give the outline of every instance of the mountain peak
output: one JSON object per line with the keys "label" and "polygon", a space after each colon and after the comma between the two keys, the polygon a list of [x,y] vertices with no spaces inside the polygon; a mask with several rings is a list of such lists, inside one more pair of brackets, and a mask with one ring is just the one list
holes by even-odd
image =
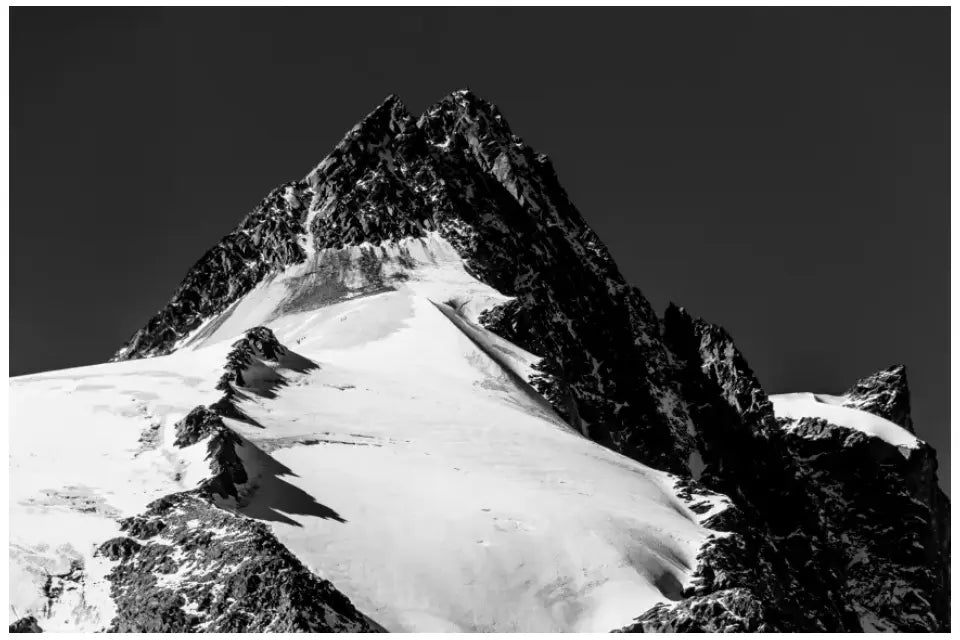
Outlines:
{"label": "mountain peak", "polygon": [[360,122],[378,122],[385,123],[391,127],[404,124],[408,120],[410,115],[406,106],[400,98],[395,94],[391,93],[372,111]]}
{"label": "mountain peak", "polygon": [[11,389],[11,556],[15,615],[32,616],[46,630],[181,631],[609,631],[636,617],[630,631],[941,631],[949,628],[949,504],[937,487],[935,454],[925,444],[910,452],[867,433],[878,422],[909,419],[909,395],[902,365],[868,376],[826,406],[858,418],[836,425],[807,416],[782,420],[729,333],[673,304],[660,319],[638,289],[629,284],[565,192],[547,160],[511,133],[499,110],[467,89],[450,93],[415,120],[393,94],[354,126],[307,178],[277,187],[191,269],[171,300],[117,353],[121,362],[15,380]]}
{"label": "mountain peak", "polygon": [[397,94],[390,93],[382,100],[380,104],[369,113],[364,119],[365,120],[380,114],[407,114],[407,109],[405,104]]}
{"label": "mountain peak", "polygon": [[470,89],[464,88],[452,92],[439,102],[447,101],[462,105],[471,105],[475,108],[489,110],[496,110],[496,106],[491,102],[486,100]]}
{"label": "mountain peak", "polygon": [[337,148],[361,138],[374,138],[381,135],[393,135],[402,131],[410,124],[411,116],[405,105],[396,94],[389,94],[383,101],[356,124],[345,136]]}
{"label": "mountain peak", "polygon": [[846,400],[844,404],[890,420],[914,434],[911,416],[910,394],[905,365],[895,364],[863,378],[856,382],[845,394]]}
{"label": "mountain peak", "polygon": [[482,98],[469,89],[460,89],[449,94],[427,109],[418,121],[417,126],[425,132],[430,139],[441,140],[450,135],[462,135],[477,152],[478,141],[482,139],[499,144],[512,142],[515,137],[497,106]]}
{"label": "mountain peak", "polygon": [[320,193],[323,183],[339,184],[340,189],[344,189],[358,178],[358,172],[362,173],[370,162],[375,162],[380,155],[378,151],[391,143],[396,137],[412,126],[413,119],[405,105],[396,94],[389,94],[381,103],[349,130],[329,155],[306,176],[304,180],[315,192]]}

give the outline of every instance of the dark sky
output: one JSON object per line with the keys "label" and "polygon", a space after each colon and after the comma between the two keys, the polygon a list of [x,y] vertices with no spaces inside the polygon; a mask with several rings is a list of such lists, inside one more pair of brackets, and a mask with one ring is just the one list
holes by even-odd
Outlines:
{"label": "dark sky", "polygon": [[499,105],[516,133],[552,158],[570,196],[612,252],[627,279],[641,288],[660,311],[670,299],[730,330],[769,392],[798,390],[840,392],[861,376],[898,361],[908,365],[918,433],[941,451],[943,484],[949,484],[949,8],[772,9],[636,8],[612,9],[81,9],[11,8],[11,352],[11,375],[104,361],[165,302],[188,268],[275,185],[304,176],[354,123],[393,91],[416,113],[452,90],[466,86]]}

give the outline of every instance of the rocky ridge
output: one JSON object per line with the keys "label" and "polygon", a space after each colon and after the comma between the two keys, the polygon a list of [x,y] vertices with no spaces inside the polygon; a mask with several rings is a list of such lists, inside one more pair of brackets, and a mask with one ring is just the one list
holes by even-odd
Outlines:
{"label": "rocky ridge", "polygon": [[383,630],[355,609],[348,599],[328,582],[314,575],[284,547],[263,523],[239,516],[215,505],[198,490],[169,496],[151,503],[144,514],[125,520],[121,525],[127,536],[106,541],[99,552],[117,563],[109,576],[117,613],[107,632],[370,632]]}
{"label": "rocky ridge", "polygon": [[[687,363],[685,396],[689,399],[705,466],[700,482],[731,497],[738,510],[721,513],[710,528],[732,531],[732,536],[705,547],[699,559],[698,580],[680,604],[660,606],[644,614],[626,631],[935,631],[949,628],[948,595],[949,565],[948,502],[936,485],[936,458],[926,443],[905,456],[901,449],[859,431],[818,418],[779,419],[747,363],[726,332],[671,305],[665,316],[665,335],[679,361]],[[868,376],[847,393],[861,410],[874,409],[882,417],[890,416],[889,407],[908,395],[902,365]]]}
{"label": "rocky ridge", "polygon": [[103,542],[97,553],[116,563],[108,575],[117,612],[106,630],[113,632],[376,632],[384,629],[361,613],[332,584],[316,576],[279,542],[266,524],[239,514],[235,507],[244,496],[249,476],[237,449],[254,446],[224,424],[222,410],[230,407],[229,416],[236,417],[236,394],[257,389],[244,385],[254,368],[269,368],[265,363],[293,355],[266,327],[254,327],[232,346],[218,388],[226,393],[213,405],[196,407],[175,425],[175,447],[205,446],[211,474],[194,489],[166,496],[151,503],[143,514],[121,520],[121,529],[126,535]]}

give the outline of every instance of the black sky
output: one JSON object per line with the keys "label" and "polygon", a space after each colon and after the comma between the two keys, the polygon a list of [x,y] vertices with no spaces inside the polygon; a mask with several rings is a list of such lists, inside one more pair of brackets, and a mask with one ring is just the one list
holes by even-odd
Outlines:
{"label": "black sky", "polygon": [[552,159],[570,196],[610,249],[627,279],[642,289],[660,311],[670,299],[731,331],[768,391],[842,391],[859,377],[898,361],[908,365],[918,434],[940,450],[943,485],[949,484],[949,8],[655,9],[85,9],[11,8],[10,282],[12,375],[104,361],[166,301],[188,268],[275,185],[304,176],[353,124],[393,91],[416,113],[452,90],[467,86],[500,107],[516,133]]}

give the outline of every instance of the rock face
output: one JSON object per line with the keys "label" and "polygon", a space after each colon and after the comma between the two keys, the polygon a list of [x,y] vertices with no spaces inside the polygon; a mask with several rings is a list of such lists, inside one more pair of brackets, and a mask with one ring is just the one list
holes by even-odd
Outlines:
{"label": "rock face", "polygon": [[911,433],[914,433],[910,410],[910,397],[906,374],[906,368],[902,365],[895,365],[860,380],[844,394],[845,399],[844,406],[859,409],[887,419],[902,427]]}
{"label": "rock face", "polygon": [[[143,515],[123,521],[122,527],[129,537],[108,540],[99,552],[117,562],[109,576],[118,613],[107,630],[115,632],[374,632],[383,630],[356,610],[348,599],[327,582],[315,576],[278,542],[265,524],[240,517],[218,508],[196,493],[188,492],[154,501]],[[179,574],[176,583],[169,579],[173,573]]]}
{"label": "rock face", "polygon": [[818,510],[806,500],[800,466],[787,449],[768,398],[729,335],[720,328],[692,317],[683,310],[671,305],[664,315],[664,335],[679,365],[684,397],[688,400],[704,467],[700,481],[710,488],[729,496],[738,508],[721,514],[711,527],[731,533],[705,548],[701,556],[697,579],[685,602],[644,615],[634,629],[653,631],[681,630],[692,631],[730,630],[761,631],[837,630],[850,628],[856,620],[834,592],[831,550],[824,545],[818,523]]}
{"label": "rock face", "polygon": [[301,199],[306,198],[303,183],[289,183],[274,190],[242,221],[238,227],[207,252],[190,270],[170,301],[114,355],[114,360],[170,353],[178,340],[197,327],[206,319],[224,310],[230,303],[248,292],[271,271],[303,259],[304,253],[298,242],[300,228],[299,219],[306,210]]}
{"label": "rock face", "polygon": [[[527,381],[570,426],[596,442],[640,462],[676,474],[678,496],[726,495],[730,505],[703,523],[719,533],[702,547],[692,583],[673,599],[644,612],[625,631],[944,631],[949,629],[949,503],[937,484],[935,453],[923,443],[908,451],[848,425],[816,418],[782,419],[728,333],[672,305],[660,319],[639,290],[627,284],[604,246],[567,197],[549,160],[513,134],[499,110],[468,91],[457,91],[415,118],[394,95],[361,121],[305,179],[280,186],[191,269],[168,303],[114,355],[117,361],[171,353],[269,277],[320,252],[358,247],[366,280],[382,288],[381,265],[364,253],[371,247],[436,233],[455,248],[469,274],[509,298],[482,310],[477,319],[483,327],[540,358]],[[225,394],[211,405],[198,407],[177,426],[178,445],[189,446],[207,438],[212,479],[198,490],[155,502],[144,516],[124,523],[129,537],[105,543],[100,552],[118,563],[112,575],[119,612],[112,631],[274,631],[375,630],[331,585],[313,576],[262,527],[217,508],[218,501],[236,498],[246,478],[237,448],[244,446],[221,418],[245,419],[236,402],[250,395],[269,398],[284,381],[276,366],[306,367],[264,327],[253,327],[233,347],[217,388]],[[862,379],[841,398],[844,408],[877,416],[913,433],[905,369],[900,365]],[[184,594],[163,586],[174,556],[196,557],[194,586]],[[215,524],[222,533],[212,536],[185,526],[192,517]],[[224,588],[215,588],[222,567],[229,567]]]}
{"label": "rock face", "polygon": [[28,617],[21,618],[9,625],[9,633],[42,633],[43,631],[39,625],[35,617],[31,616],[26,616]]}
{"label": "rock face", "polygon": [[[731,497],[742,513],[721,513],[732,535],[703,551],[699,569],[701,577],[683,602],[646,612],[628,631],[812,631],[933,631],[949,629],[949,505],[935,482],[936,457],[925,443],[907,453],[877,437],[818,418],[776,419],[773,407],[729,335],[720,328],[690,317],[684,310],[671,306],[665,314],[665,337],[685,369],[682,376],[705,466],[701,482]],[[894,367],[861,380],[847,395],[843,405],[901,418],[901,424],[909,424],[909,416],[889,410],[909,403],[903,367]],[[724,530],[724,524],[714,523],[711,527]]]}
{"label": "rock face", "polygon": [[949,628],[949,503],[936,482],[936,456],[926,443],[905,455],[900,449],[856,431],[815,418],[784,421],[788,449],[802,465],[809,501],[819,512],[825,542],[836,551],[838,588],[855,612],[864,631],[942,631]]}

